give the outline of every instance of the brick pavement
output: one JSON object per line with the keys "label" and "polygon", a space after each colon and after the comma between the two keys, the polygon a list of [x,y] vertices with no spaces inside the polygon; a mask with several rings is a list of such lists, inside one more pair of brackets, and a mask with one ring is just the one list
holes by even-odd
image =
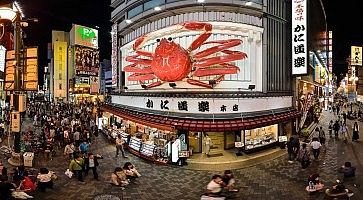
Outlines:
{"label": "brick pavement", "polygon": [[[63,174],[68,165],[66,158],[61,155],[55,157],[53,161],[45,161],[37,158],[36,167],[45,166],[57,172],[59,179],[55,182],[55,186],[53,190],[49,190],[45,193],[35,193],[35,199],[44,200],[75,200],[91,200],[100,195],[105,194],[112,195],[120,199],[145,200],[169,200],[173,199],[184,200],[195,200],[199,199],[209,181],[211,176],[216,173],[222,173],[222,171],[197,171],[175,166],[159,166],[145,161],[132,155],[127,159],[119,158],[114,158],[115,152],[114,146],[110,144],[100,135],[96,142],[93,143],[91,147],[92,152],[102,154],[105,158],[101,160],[99,169],[100,181],[96,181],[92,180],[92,175],[86,178],[86,184],[79,183],[74,178],[70,179]],[[327,138],[326,149],[322,154],[319,161],[314,161],[308,169],[302,170],[299,163],[289,164],[285,156],[253,166],[241,169],[233,170],[240,190],[233,199],[244,200],[266,200],[270,199],[279,200],[289,200],[293,199],[297,200],[310,199],[324,199],[324,193],[310,196],[304,190],[308,175],[314,172],[319,172],[326,185],[331,186],[338,177],[337,168],[347,159],[351,160],[358,169],[356,183],[362,182],[362,177],[360,173],[363,169],[359,160],[363,148],[361,143],[347,144]],[[142,176],[134,183],[130,185],[123,192],[118,188],[112,187],[108,182],[111,173],[116,166],[121,166],[126,160],[135,164]],[[327,125],[332,116],[328,113],[325,113],[320,123],[324,127],[326,134],[328,134]],[[353,189],[357,194],[351,199],[359,199],[362,194],[360,185]]]}

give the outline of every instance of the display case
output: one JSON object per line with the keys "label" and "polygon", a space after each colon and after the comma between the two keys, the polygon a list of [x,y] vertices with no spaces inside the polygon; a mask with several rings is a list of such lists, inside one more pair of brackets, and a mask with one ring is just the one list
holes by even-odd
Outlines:
{"label": "display case", "polygon": [[130,139],[129,148],[130,148],[138,152],[140,151],[141,145],[142,144],[141,140],[134,137]]}
{"label": "display case", "polygon": [[142,143],[142,145],[140,153],[146,156],[153,156],[154,151],[155,147],[155,145],[147,144],[146,143]]}
{"label": "display case", "polygon": [[264,127],[258,128],[250,130],[245,130],[244,132],[245,146],[245,150],[249,150],[253,149],[270,145],[277,142],[278,134],[278,125],[277,124]]}

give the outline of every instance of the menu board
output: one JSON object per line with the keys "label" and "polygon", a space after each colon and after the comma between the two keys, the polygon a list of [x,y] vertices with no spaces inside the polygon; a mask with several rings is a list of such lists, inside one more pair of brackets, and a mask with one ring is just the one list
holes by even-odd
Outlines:
{"label": "menu board", "polygon": [[141,141],[139,139],[135,138],[131,138],[129,145],[130,148],[137,151],[140,151],[141,145]]}
{"label": "menu board", "polygon": [[142,145],[141,154],[148,156],[152,156],[155,148],[155,145],[152,145],[144,143]]}

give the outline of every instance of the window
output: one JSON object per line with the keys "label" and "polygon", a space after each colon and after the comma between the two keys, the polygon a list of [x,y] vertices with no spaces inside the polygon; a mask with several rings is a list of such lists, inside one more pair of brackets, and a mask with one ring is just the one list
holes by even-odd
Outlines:
{"label": "window", "polygon": [[152,9],[153,9],[157,6],[159,6],[165,3],[165,0],[151,0],[145,3],[144,4],[144,11],[146,11]]}
{"label": "window", "polygon": [[59,90],[62,90],[62,84],[60,82],[59,86]]}
{"label": "window", "polygon": [[142,4],[134,8],[129,11],[128,12],[128,17],[127,15],[128,19],[129,19],[143,12],[143,6]]}
{"label": "window", "polygon": [[62,80],[62,75],[63,74],[59,73],[59,80]]}

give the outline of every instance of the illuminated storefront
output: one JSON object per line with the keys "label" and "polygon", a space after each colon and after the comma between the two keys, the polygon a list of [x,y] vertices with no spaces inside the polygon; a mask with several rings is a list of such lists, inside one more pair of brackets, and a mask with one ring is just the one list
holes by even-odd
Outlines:
{"label": "illuminated storefront", "polygon": [[[217,7],[212,3],[206,2],[202,5],[195,1],[146,1],[136,5],[134,1],[123,2],[115,0],[112,4],[115,8],[112,14],[113,25],[112,30],[112,80],[114,89],[122,93],[111,95],[110,104],[104,106],[100,109],[108,116],[113,115],[127,122],[122,133],[134,136],[135,127],[145,126],[136,130],[150,136],[148,129],[164,132],[167,140],[165,149],[171,149],[171,162],[178,160],[174,153],[176,148],[180,157],[185,157],[189,153],[196,154],[204,152],[206,134],[210,137],[213,143],[212,154],[236,148],[236,142],[242,145],[244,151],[249,152],[262,150],[278,144],[280,136],[292,135],[295,118],[300,114],[294,109],[291,82],[290,60],[285,50],[287,46],[282,37],[288,27],[280,21],[264,16],[262,2],[258,0],[248,4],[241,2],[223,3]],[[282,18],[286,18],[285,2],[273,0],[266,4],[274,12],[280,9],[281,13],[272,13]],[[160,6],[161,11],[149,10],[150,6]],[[162,11],[165,7],[176,12],[166,14]],[[235,7],[242,3],[244,7],[236,12]],[[112,129],[112,123],[109,119],[107,126]],[[143,144],[135,154],[140,154]],[[263,21],[271,25],[264,27]],[[129,142],[129,147],[134,150],[133,145]],[[147,23],[143,18],[149,18]]]}

